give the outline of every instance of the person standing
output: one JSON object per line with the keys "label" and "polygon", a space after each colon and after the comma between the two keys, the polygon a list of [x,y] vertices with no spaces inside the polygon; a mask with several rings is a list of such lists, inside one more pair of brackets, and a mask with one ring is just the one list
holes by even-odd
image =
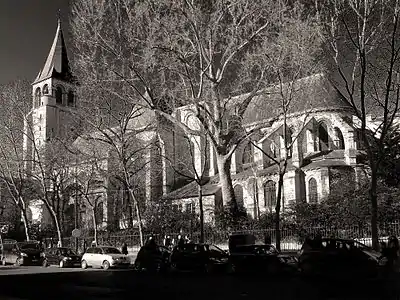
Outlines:
{"label": "person standing", "polygon": [[127,244],[124,242],[121,248],[121,250],[122,254],[127,255],[128,255],[128,253]]}

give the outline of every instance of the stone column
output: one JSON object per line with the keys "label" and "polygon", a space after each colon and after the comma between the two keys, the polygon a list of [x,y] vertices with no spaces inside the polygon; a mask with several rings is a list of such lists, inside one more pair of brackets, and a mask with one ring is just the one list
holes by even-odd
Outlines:
{"label": "stone column", "polygon": [[356,164],[356,153],[357,147],[355,139],[355,135],[353,130],[349,130],[344,137],[345,146],[345,150],[344,152],[346,164],[351,165]]}

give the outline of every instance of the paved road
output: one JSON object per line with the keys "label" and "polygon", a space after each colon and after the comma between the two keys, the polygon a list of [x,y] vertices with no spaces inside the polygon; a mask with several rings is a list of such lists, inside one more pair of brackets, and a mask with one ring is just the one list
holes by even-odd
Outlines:
{"label": "paved road", "polygon": [[[262,278],[258,276],[244,277],[221,275],[180,274],[176,275],[161,275],[139,274],[131,270],[112,270],[106,271],[98,270],[60,269],[56,267],[45,268],[37,267],[21,267],[17,269],[11,268],[0,268],[0,273],[6,276],[0,276],[0,300],[6,300],[71,299],[130,299],[147,297],[152,299],[160,298],[194,300],[199,299],[228,299],[232,300],[239,299],[332,299],[399,299],[399,289],[395,283],[400,283],[400,278],[393,279],[393,281],[380,282],[372,281],[367,282],[345,281],[324,281],[320,279],[307,280],[296,278]],[[27,274],[37,272],[39,274]]]}

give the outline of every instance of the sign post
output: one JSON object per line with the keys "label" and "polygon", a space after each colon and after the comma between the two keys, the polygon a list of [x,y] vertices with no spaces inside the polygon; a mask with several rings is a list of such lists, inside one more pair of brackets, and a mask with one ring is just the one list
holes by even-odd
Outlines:
{"label": "sign post", "polygon": [[72,230],[72,237],[76,238],[75,239],[75,251],[77,254],[78,250],[78,239],[81,235],[81,230],[77,228],[76,228]]}

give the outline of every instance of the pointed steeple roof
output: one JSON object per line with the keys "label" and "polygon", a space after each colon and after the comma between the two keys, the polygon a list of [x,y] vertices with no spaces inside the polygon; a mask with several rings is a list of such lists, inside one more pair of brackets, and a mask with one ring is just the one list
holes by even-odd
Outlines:
{"label": "pointed steeple roof", "polygon": [[49,53],[44,66],[42,70],[38,74],[34,82],[34,84],[41,81],[51,77],[70,82],[72,81],[72,76],[69,64],[66,47],[61,26],[60,20],[58,20],[58,24],[55,37]]}

